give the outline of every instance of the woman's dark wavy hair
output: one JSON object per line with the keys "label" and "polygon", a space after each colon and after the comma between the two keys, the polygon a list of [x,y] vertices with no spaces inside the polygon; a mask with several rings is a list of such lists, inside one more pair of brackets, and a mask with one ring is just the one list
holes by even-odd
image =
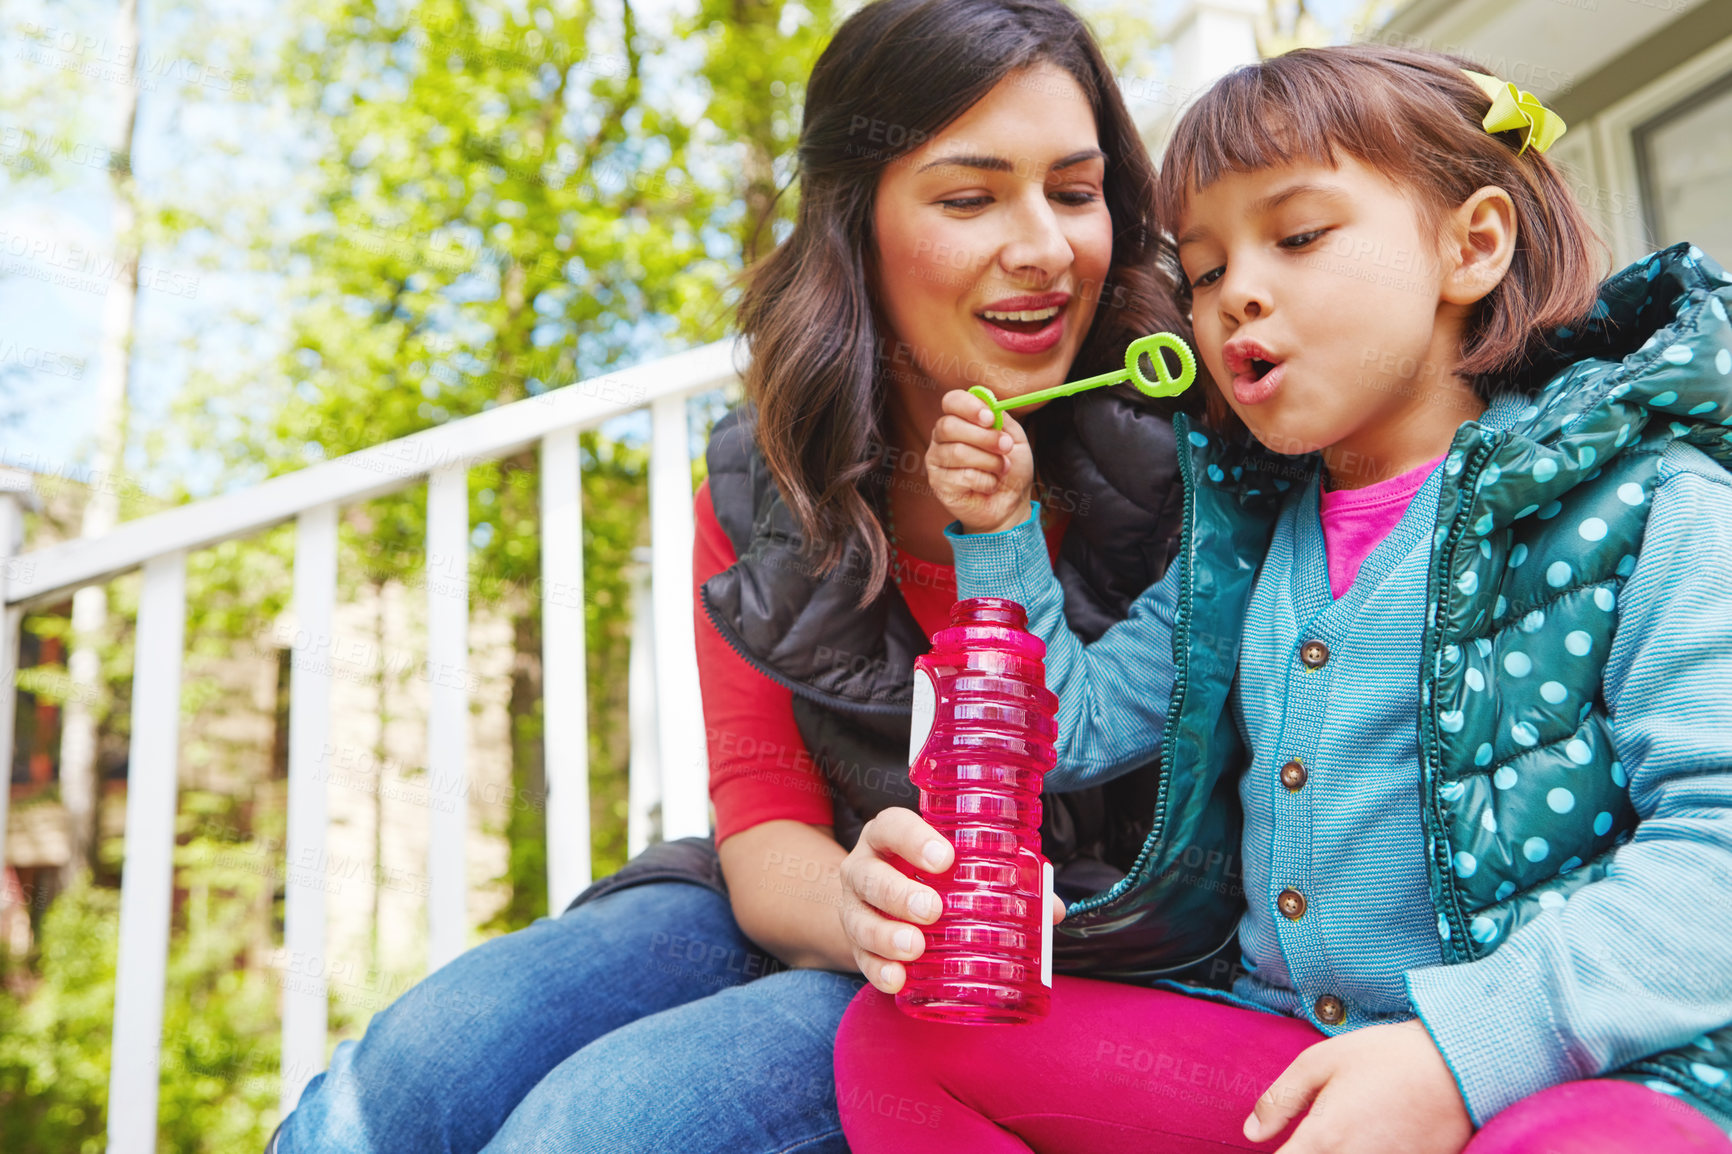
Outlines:
{"label": "woman's dark wavy hair", "polygon": [[847,18],[821,55],[808,82],[797,158],[800,199],[794,230],[778,248],[749,272],[737,319],[752,354],[745,376],[748,398],[757,405],[757,443],[788,506],[797,516],[819,574],[834,570],[851,540],[866,552],[861,605],[876,599],[888,574],[888,542],[879,521],[876,473],[884,456],[882,420],[890,377],[871,293],[873,199],[882,170],[957,119],[1011,73],[1047,62],[1074,76],[1092,106],[1100,147],[1108,156],[1103,190],[1113,229],[1113,257],[1095,317],[1072,368],[1072,376],[1120,367],[1129,341],[1160,329],[1187,333],[1159,248],[1166,241],[1153,220],[1155,171],[1088,25],[1060,0],[875,0]]}

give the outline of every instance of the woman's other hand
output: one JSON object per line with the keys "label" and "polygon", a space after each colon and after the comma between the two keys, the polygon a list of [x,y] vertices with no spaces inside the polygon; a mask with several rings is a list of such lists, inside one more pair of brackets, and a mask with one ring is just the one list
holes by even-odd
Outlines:
{"label": "woman's other hand", "polygon": [[971,533],[996,532],[1016,526],[1029,517],[1033,474],[1032,454],[1023,428],[1007,412],[1003,429],[993,429],[991,408],[966,390],[951,390],[941,399],[943,414],[934,427],[926,458],[929,485],[942,504]]}
{"label": "woman's other hand", "polygon": [[[906,981],[905,963],[922,955],[925,943],[921,927],[933,924],[941,914],[943,904],[937,891],[907,876],[886,857],[893,855],[931,874],[947,872],[954,863],[954,850],[948,842],[912,809],[886,808],[864,826],[856,845],[840,867],[844,897],[840,912],[843,931],[852,946],[855,964],[872,985],[887,994],[896,994]],[[1064,903],[1054,895],[1048,914],[1055,924],[1064,919]]]}

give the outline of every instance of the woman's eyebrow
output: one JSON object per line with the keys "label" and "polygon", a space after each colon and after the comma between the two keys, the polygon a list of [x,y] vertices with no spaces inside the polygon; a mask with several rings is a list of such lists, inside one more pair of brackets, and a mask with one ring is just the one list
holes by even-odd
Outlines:
{"label": "woman's eyebrow", "polygon": [[[933,159],[916,171],[923,172],[942,166],[953,166],[999,172],[1014,172],[1017,167],[1012,160],[1003,157],[984,155],[957,154]],[[1052,163],[1048,171],[1056,171],[1096,159],[1106,160],[1106,154],[1097,148],[1078,151]]]}
{"label": "woman's eyebrow", "polygon": [[1098,148],[1084,150],[1074,153],[1055,162],[1049,167],[1049,171],[1057,171],[1096,159],[1106,161],[1106,154]]}
{"label": "woman's eyebrow", "polygon": [[1003,157],[975,155],[952,155],[935,159],[922,166],[917,172],[924,172],[937,167],[950,166],[981,169],[991,171],[1012,171],[1014,167],[1011,161]]}

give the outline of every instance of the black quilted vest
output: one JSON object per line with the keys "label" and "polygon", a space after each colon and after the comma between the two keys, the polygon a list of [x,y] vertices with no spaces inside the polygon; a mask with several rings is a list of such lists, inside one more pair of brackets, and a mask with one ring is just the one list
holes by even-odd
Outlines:
{"label": "black quilted vest", "polygon": [[[751,436],[756,414],[749,404],[733,411],[714,428],[707,451],[710,492],[718,521],[734,545],[738,562],[702,585],[702,604],[723,638],[749,663],[794,693],[794,713],[806,747],[830,785],[836,840],[852,849],[865,822],[887,807],[918,808],[918,792],[907,773],[914,659],[931,647],[893,582],[865,609],[856,605],[868,562],[863,549],[851,544],[838,567],[823,577],[803,550],[801,533]],[[1183,508],[1171,421],[1125,397],[1098,392],[1043,412],[1040,462],[1047,506],[1070,514],[1057,567],[1071,629],[1090,642],[1125,615],[1134,599],[1161,576],[1173,555]],[[1157,808],[1155,761],[1100,787],[1043,797],[1042,849],[1055,866],[1055,889],[1069,902],[1101,892],[1125,876],[1142,848]],[[1055,945],[1055,963],[1063,967],[1064,942]]]}

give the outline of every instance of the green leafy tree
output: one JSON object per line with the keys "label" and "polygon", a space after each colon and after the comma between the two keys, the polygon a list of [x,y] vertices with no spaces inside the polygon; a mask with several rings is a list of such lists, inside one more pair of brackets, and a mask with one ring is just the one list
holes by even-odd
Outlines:
{"label": "green leafy tree", "polygon": [[[716,335],[713,302],[727,267],[707,254],[701,233],[723,193],[700,188],[681,167],[690,130],[646,100],[643,45],[629,4],[611,28],[586,7],[563,11],[428,3],[389,21],[368,4],[331,4],[316,12],[320,40],[285,60],[284,85],[299,107],[317,111],[325,145],[318,178],[318,226],[288,247],[311,268],[298,297],[288,372],[296,387],[251,453],[285,470],[566,385],[634,355]],[[473,594],[509,616],[515,641],[511,730],[516,797],[546,796],[541,756],[538,495],[533,451],[470,469]],[[622,634],[630,600],[607,589],[643,536],[642,464],[586,436],[585,555],[591,613],[592,735],[608,732],[610,649]],[[426,524],[418,490],[351,511],[345,527],[375,581],[417,579]],[[509,828],[511,898],[495,928],[512,928],[545,911],[545,846],[540,807],[512,807]],[[625,742],[594,742],[591,761],[608,806],[595,816],[602,846],[621,816],[612,809],[609,784],[623,774]]]}
{"label": "green leafy tree", "polygon": [[[268,910],[276,873],[271,857],[280,841],[248,832],[243,802],[233,797],[188,790],[182,794],[174,859],[177,883],[187,896],[177,903],[171,935],[161,1057],[159,1149],[180,1154],[220,1154],[263,1147],[276,1103],[280,1027],[271,972],[255,961],[257,910]],[[43,918],[37,978],[26,999],[0,998],[0,1149],[29,1153],[103,1150],[118,942],[118,891],[107,886],[80,884],[56,898]]]}
{"label": "green leafy tree", "polygon": [[[739,268],[789,219],[788,162],[803,81],[833,19],[829,6],[707,4],[688,27],[643,28],[634,9],[426,0],[412,8],[323,0],[294,13],[295,30],[270,70],[248,75],[251,89],[291,110],[302,133],[305,220],[260,205],[213,232],[286,287],[276,312],[286,351],[266,372],[195,359],[178,407],[177,436],[219,475],[205,490],[277,475],[723,334]],[[274,1117],[279,1024],[268,948],[281,931],[281,765],[244,798],[184,789],[180,801],[168,1001],[165,1012],[160,1146],[179,1152],[258,1147]],[[0,1150],[101,1149],[116,948],[118,843],[107,844],[93,883],[65,893],[44,918],[34,957],[7,961],[0,1003]],[[594,872],[603,876],[626,858],[626,684],[633,556],[647,541],[647,454],[639,431],[581,436]],[[470,469],[472,600],[506,613],[517,650],[511,699],[513,771],[520,797],[542,797],[537,469],[533,452]],[[256,646],[287,600],[294,534],[286,527],[189,556],[188,672],[182,729],[225,707],[220,676],[201,663]],[[340,527],[340,572],[348,591],[425,577],[423,488],[346,507]],[[485,932],[508,931],[545,912],[544,812],[513,807],[508,817],[510,901]],[[115,698],[104,733],[124,738],[131,638],[124,633],[103,675]],[[132,591],[121,581],[113,605],[125,620]],[[333,1021],[341,1031],[365,1024],[339,1006]],[[189,477],[174,485],[170,501],[193,496]],[[700,405],[696,435],[718,411]],[[187,209],[178,222],[211,225]],[[171,10],[197,23],[190,3]]]}
{"label": "green leafy tree", "polygon": [[[584,4],[556,10],[436,0],[388,14],[370,4],[331,0],[316,7],[278,74],[280,87],[317,128],[314,226],[281,246],[279,264],[305,268],[293,294],[288,383],[269,423],[228,443],[236,465],[281,472],[590,377],[616,364],[722,335],[735,271],[775,206],[775,158],[792,144],[800,82],[827,30],[828,10],[768,3],[710,12],[703,44],[708,116],[693,121],[675,113],[688,78],[669,72],[672,48],[641,28],[629,2],[612,23]],[[585,547],[597,873],[623,861],[624,653],[630,598],[622,579],[634,548],[646,543],[644,454],[593,435],[583,438]],[[471,468],[474,592],[510,617],[517,651],[511,700],[517,796],[542,797],[539,609],[532,594],[540,567],[534,453]],[[425,525],[418,489],[346,511],[344,537],[373,580],[416,580]],[[518,926],[545,909],[545,850],[539,810],[513,808],[509,825],[511,901],[495,928]]]}

